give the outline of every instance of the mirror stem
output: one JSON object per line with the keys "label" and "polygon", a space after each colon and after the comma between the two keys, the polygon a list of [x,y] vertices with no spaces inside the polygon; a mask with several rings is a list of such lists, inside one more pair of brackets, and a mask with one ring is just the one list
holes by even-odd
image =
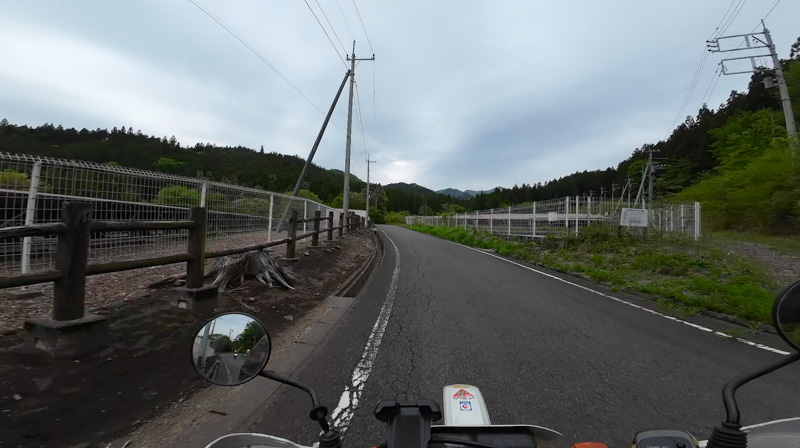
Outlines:
{"label": "mirror stem", "polygon": [[778,362],[760,370],[741,376],[727,383],[723,389],[723,399],[727,414],[726,422],[735,425],[739,425],[740,421],[740,415],[735,396],[736,390],[743,385],[754,379],[773,372],[773,371],[800,360],[800,352],[796,352],[788,356],[786,356]]}
{"label": "mirror stem", "polygon": [[297,382],[287,377],[282,376],[274,372],[262,370],[259,375],[290,386],[301,389],[310,395],[312,402],[312,406],[317,407],[321,406],[318,396],[315,390],[310,387]]}
{"label": "mirror stem", "polygon": [[307,393],[311,398],[313,408],[309,415],[311,419],[317,421],[320,425],[323,431],[328,432],[330,428],[326,418],[328,411],[326,407],[321,404],[316,391],[312,388],[271,371],[261,370],[259,375],[278,382],[300,389]]}

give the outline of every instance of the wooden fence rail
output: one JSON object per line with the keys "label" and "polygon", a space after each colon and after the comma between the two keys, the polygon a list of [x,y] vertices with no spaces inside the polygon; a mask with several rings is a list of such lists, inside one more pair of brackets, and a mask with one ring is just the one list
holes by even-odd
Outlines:
{"label": "wooden fence rail", "polygon": [[[182,262],[186,262],[186,288],[190,290],[204,287],[205,260],[277,246],[286,244],[286,258],[294,258],[297,241],[312,237],[312,245],[319,245],[319,234],[327,233],[327,241],[333,240],[333,230],[338,230],[340,237],[344,229],[354,230],[363,224],[363,218],[351,213],[347,218],[339,213],[339,226],[333,227],[334,213],[330,212],[326,218],[316,212],[313,218],[297,220],[297,211],[293,211],[289,220],[288,238],[239,248],[206,252],[206,209],[201,207],[192,208],[189,221],[92,221],[92,205],[84,203],[65,202],[62,207],[60,223],[37,224],[0,229],[0,241],[18,238],[58,235],[58,242],[55,257],[55,269],[42,272],[0,277],[0,289],[54,282],[53,321],[67,321],[81,319],[84,315],[84,307],[86,276]],[[89,264],[89,246],[91,233],[103,231],[158,231],[163,230],[189,230],[187,252],[151,258]],[[297,236],[298,223],[313,222],[313,231]],[[326,229],[320,229],[321,220],[327,222]]]}

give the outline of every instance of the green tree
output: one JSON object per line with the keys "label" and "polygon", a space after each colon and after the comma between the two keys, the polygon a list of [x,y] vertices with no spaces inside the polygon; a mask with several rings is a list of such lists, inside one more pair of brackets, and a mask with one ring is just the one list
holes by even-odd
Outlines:
{"label": "green tree", "polygon": [[435,212],[433,208],[427,204],[423,204],[419,207],[418,211],[418,215],[421,216],[431,216],[435,214]]}
{"label": "green tree", "polygon": [[151,202],[155,204],[186,207],[199,206],[200,202],[200,191],[181,185],[171,185],[160,190],[157,195]]}
{"label": "green tree", "polygon": [[185,163],[166,157],[160,157],[152,164],[157,170],[172,173],[176,172],[178,168]]}
{"label": "green tree", "polygon": [[800,59],[800,37],[798,37],[798,38],[794,44],[792,44],[790,51],[790,59]]}
{"label": "green tree", "polygon": [[[319,203],[322,203],[322,200],[314,193],[313,192],[306,189],[302,189],[298,191],[298,196],[304,198],[312,200]],[[288,196],[292,194],[291,190],[290,192],[287,192]]]}
{"label": "green tree", "polygon": [[406,216],[410,214],[408,211],[401,211],[399,212],[387,212],[385,216],[385,223],[387,224],[404,225]]}
{"label": "green tree", "polygon": [[233,348],[240,352],[244,352],[252,349],[256,342],[266,335],[262,327],[255,321],[251,321],[246,325],[244,330],[233,340]]}
{"label": "green tree", "polygon": [[0,188],[12,190],[22,190],[27,191],[30,187],[31,180],[27,173],[19,172],[9,169],[0,171]]}
{"label": "green tree", "polygon": [[[352,210],[364,210],[366,205],[364,196],[360,193],[351,191],[350,193],[349,208]],[[328,205],[334,208],[343,208],[343,194],[340,194],[334,198]]]}
{"label": "green tree", "polygon": [[447,203],[443,204],[440,210],[440,216],[448,216],[460,213],[464,213],[468,210],[466,208],[458,204]]}
{"label": "green tree", "polygon": [[233,351],[233,345],[231,340],[227,335],[217,334],[211,334],[210,337],[211,341],[210,345],[216,352],[221,353],[225,353]]}

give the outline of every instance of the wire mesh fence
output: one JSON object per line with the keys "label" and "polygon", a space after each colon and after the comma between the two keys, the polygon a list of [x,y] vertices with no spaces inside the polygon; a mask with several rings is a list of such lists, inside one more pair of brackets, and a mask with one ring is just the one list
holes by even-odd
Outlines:
{"label": "wire mesh fence", "polygon": [[621,227],[631,231],[646,232],[657,235],[674,234],[682,234],[696,239],[700,238],[700,204],[696,202],[682,202],[663,199],[653,202],[648,209],[640,203],[630,203],[626,201],[574,196],[493,209],[469,212],[447,216],[407,216],[406,221],[407,225],[418,224],[481,230],[497,235],[537,238],[560,235],[579,235],[582,228],[589,226]]}
{"label": "wire mesh fence", "polygon": [[[190,208],[201,206],[207,208],[207,251],[250,246],[260,242],[273,241],[287,236],[286,228],[292,210],[297,210],[299,217],[312,217],[318,209],[324,218],[333,210],[337,219],[340,211],[307,199],[251,188],[194,178],[94,163],[0,152],[0,228],[61,221],[62,204],[67,201],[87,202],[93,204],[93,220],[125,220],[168,221],[189,219]],[[188,232],[184,230],[167,231],[95,232],[91,235],[90,262],[110,261],[163,256],[185,251],[188,243]],[[0,241],[0,275],[37,272],[53,268],[57,237],[49,236]]]}

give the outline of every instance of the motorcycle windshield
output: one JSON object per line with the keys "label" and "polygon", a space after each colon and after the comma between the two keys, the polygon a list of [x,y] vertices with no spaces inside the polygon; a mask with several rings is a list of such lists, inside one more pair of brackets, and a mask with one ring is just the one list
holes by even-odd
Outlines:
{"label": "motorcycle windshield", "polygon": [[207,445],[206,448],[311,448],[297,444],[289,440],[264,434],[254,433],[236,433],[223,436]]}

